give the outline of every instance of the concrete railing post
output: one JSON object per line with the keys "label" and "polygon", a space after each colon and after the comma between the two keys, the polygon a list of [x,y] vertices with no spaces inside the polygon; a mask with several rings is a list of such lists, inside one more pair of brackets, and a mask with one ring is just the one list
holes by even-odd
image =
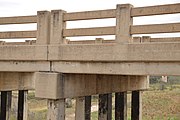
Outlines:
{"label": "concrete railing post", "polygon": [[35,43],[40,44],[49,44],[50,40],[50,12],[48,11],[38,11],[37,14],[37,42]]}
{"label": "concrete railing post", "polygon": [[65,11],[61,10],[52,10],[51,13],[51,28],[50,37],[51,35],[50,40],[50,44],[62,44],[66,42],[64,37],[63,36],[63,29],[67,28],[66,27],[66,22],[63,21],[63,18]]}
{"label": "concrete railing post", "polygon": [[116,12],[116,32],[115,36],[116,34],[116,39],[117,43],[126,43],[130,42],[132,38],[130,32],[130,28],[133,23],[133,20],[131,16],[131,9],[133,6],[129,4],[123,4],[121,5],[117,5]]}

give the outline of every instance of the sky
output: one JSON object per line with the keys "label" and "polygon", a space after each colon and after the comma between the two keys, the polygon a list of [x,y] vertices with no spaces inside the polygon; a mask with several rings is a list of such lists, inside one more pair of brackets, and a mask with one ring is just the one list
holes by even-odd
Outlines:
{"label": "sky", "polygon": [[180,2],[180,0],[0,0],[0,16],[6,16],[21,15],[36,14],[36,11],[45,10],[62,9],[68,12],[79,11],[91,10],[106,9],[112,9],[116,7],[116,4],[124,4],[129,3],[133,5],[135,6],[133,7],[147,6],[154,5],[167,4],[176,3]]}
{"label": "sky", "polygon": [[[124,4],[129,3],[133,5],[135,7],[148,6],[166,4],[180,3],[180,0],[0,0],[0,17],[15,16],[36,15],[37,11],[50,10],[48,11],[53,10],[62,9],[68,12],[87,11],[96,10],[111,9],[115,9],[117,4]],[[171,15],[152,17],[143,17],[135,18],[134,20],[134,24],[136,25],[143,24],[147,24],[168,23],[179,22],[180,18],[180,14],[175,14],[177,15]],[[80,27],[78,28],[89,27],[93,27],[110,26],[115,25],[115,19],[108,19],[103,21],[99,20],[83,21],[74,22],[70,22],[67,24],[67,28],[75,28]],[[32,25],[27,27],[24,27],[24,25],[13,25],[9,26],[6,25],[0,26],[0,31],[6,31],[10,29],[17,30],[26,30],[36,29],[36,25]],[[180,36],[179,34],[176,34],[176,36]]]}

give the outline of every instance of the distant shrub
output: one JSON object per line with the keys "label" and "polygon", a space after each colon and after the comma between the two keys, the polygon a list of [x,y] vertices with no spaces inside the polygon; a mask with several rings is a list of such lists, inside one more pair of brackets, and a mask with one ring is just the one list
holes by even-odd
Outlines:
{"label": "distant shrub", "polygon": [[159,83],[159,82],[161,78],[161,76],[150,76],[150,84],[154,84]]}

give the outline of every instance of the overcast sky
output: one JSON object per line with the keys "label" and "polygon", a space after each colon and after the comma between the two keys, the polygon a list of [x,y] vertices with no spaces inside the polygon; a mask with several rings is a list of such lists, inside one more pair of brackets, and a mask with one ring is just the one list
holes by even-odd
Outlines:
{"label": "overcast sky", "polygon": [[[62,9],[68,12],[96,10],[107,9],[115,9],[117,4],[131,3],[134,7],[147,6],[157,5],[166,4],[180,3],[180,0],[0,0],[0,17],[11,16],[13,16],[35,15],[38,11],[45,10]],[[167,23],[165,22],[171,23],[176,22],[180,22],[180,14],[176,14],[176,15],[163,16],[157,17],[151,18],[153,17],[138,18],[134,19],[134,24],[145,24],[150,23],[148,24]],[[115,25],[115,20],[113,19],[109,19],[111,20],[104,20],[103,22],[99,21],[88,21],[84,22],[80,21],[80,23],[69,22],[67,28],[72,28],[77,27],[77,23],[79,28],[85,27],[106,26],[110,26]],[[17,28],[15,24],[14,27],[15,28],[19,30],[24,29],[34,29],[37,27],[25,27],[22,25],[18,27]],[[5,31],[10,28],[12,28],[13,27],[0,26],[0,31]]]}
{"label": "overcast sky", "polygon": [[152,5],[169,4],[176,3],[180,2],[180,0],[0,0],[0,16],[4,16],[21,15],[36,14],[36,11],[40,10],[44,10],[61,9],[68,11],[66,12],[79,11],[89,10],[104,9],[111,9],[116,7],[116,4],[120,4],[129,3],[133,5],[135,6],[133,7],[146,6]]}

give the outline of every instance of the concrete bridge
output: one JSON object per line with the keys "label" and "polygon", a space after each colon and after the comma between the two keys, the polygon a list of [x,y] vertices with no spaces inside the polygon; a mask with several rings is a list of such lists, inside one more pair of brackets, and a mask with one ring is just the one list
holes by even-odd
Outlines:
{"label": "concrete bridge", "polygon": [[[38,11],[37,15],[31,16],[5,17],[0,17],[0,25],[13,24],[22,24],[37,23],[37,30],[31,31],[16,31],[0,32],[0,39],[37,38],[36,40],[29,40],[25,42],[0,42],[0,80],[1,102],[1,120],[6,120],[7,116],[6,112],[7,96],[10,91],[19,91],[18,112],[18,120],[27,119],[27,112],[26,107],[27,103],[27,90],[35,90],[35,97],[47,99],[48,103],[48,111],[47,120],[65,120],[65,98],[76,98],[76,120],[90,120],[91,104],[91,95],[99,94],[99,120],[111,120],[112,108],[112,100],[111,95],[115,92],[115,120],[127,120],[127,91],[132,91],[132,109],[131,120],[141,120],[141,91],[148,89],[149,85],[148,78],[149,75],[180,75],[180,37],[164,38],[151,38],[150,36],[136,37],[132,37],[132,35],[143,34],[170,33],[180,32],[180,23],[155,24],[141,25],[133,25],[133,18],[137,17],[180,13],[180,4],[176,4],[142,7],[134,7],[128,4],[117,5],[116,9],[100,10],[94,11],[76,12],[68,13],[62,10],[42,11]],[[116,18],[116,26],[85,28],[67,29],[65,24],[69,21],[87,20],[96,19],[105,19],[108,18]],[[67,39],[67,37],[88,36],[102,36],[105,35],[115,35],[115,40],[105,40],[100,37],[95,40],[72,41]]]}

